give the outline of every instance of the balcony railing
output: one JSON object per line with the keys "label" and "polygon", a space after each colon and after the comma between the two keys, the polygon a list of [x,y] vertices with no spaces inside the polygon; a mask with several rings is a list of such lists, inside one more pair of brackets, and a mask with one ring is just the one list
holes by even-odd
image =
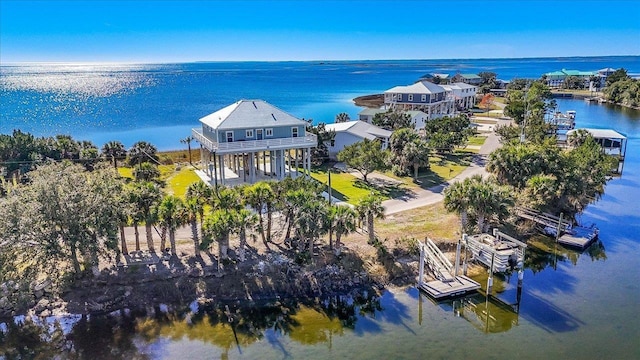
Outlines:
{"label": "balcony railing", "polygon": [[315,134],[305,132],[305,136],[300,137],[282,138],[267,139],[261,140],[237,141],[232,142],[220,143],[212,140],[204,135],[200,129],[192,129],[192,134],[196,141],[209,150],[213,152],[222,153],[229,153],[244,152],[298,148],[308,148],[317,146],[317,138]]}

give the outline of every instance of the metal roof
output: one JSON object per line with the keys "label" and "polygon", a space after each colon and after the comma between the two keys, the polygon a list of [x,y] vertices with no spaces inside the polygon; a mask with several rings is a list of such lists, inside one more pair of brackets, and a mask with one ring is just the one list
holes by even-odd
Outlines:
{"label": "metal roof", "polygon": [[594,138],[601,139],[626,139],[626,136],[612,129],[600,129],[585,128],[581,129],[576,129],[567,131],[567,136],[579,130],[585,130],[591,134]]}
{"label": "metal roof", "polygon": [[397,86],[385,91],[385,93],[391,93],[414,94],[428,94],[441,93],[446,91],[443,87],[427,81],[419,81],[411,85],[405,86]]}
{"label": "metal roof", "polygon": [[477,87],[473,85],[471,85],[464,83],[458,82],[448,85],[441,85],[444,89],[449,90],[458,89],[462,90],[463,89],[469,89],[474,88],[472,89],[477,89]]}
{"label": "metal roof", "polygon": [[302,125],[307,125],[307,123],[262,100],[241,100],[200,119],[200,122],[216,130],[224,130],[248,128],[261,127],[295,126]]}
{"label": "metal roof", "polygon": [[391,136],[392,132],[381,128],[372,124],[367,123],[362,121],[357,120],[353,121],[339,123],[329,124],[326,125],[326,129],[330,131],[332,130],[337,133],[342,132],[346,132],[364,139],[365,138],[371,140],[381,137],[382,138],[388,138]]}
{"label": "metal roof", "polygon": [[385,112],[388,110],[382,109],[370,108],[366,108],[364,109],[358,113],[358,115],[375,116],[376,114]]}

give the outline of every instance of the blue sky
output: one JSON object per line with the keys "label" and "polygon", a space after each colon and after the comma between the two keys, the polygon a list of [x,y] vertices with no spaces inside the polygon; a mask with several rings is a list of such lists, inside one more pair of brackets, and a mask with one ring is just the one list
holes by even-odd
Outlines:
{"label": "blue sky", "polygon": [[230,1],[40,1],[0,0],[0,62],[168,62],[258,60],[318,60],[492,58],[624,55],[640,55],[640,1],[454,1]]}

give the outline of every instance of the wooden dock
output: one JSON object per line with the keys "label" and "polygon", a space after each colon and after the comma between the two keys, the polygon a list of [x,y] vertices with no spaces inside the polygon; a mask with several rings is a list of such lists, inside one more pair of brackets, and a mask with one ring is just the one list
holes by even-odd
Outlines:
{"label": "wooden dock", "polygon": [[[419,242],[420,255],[419,272],[417,287],[425,292],[434,299],[438,299],[463,295],[471,291],[475,291],[480,288],[480,284],[469,278],[462,275],[458,275],[461,244],[459,240],[456,253],[456,266],[454,267],[451,263],[431,240],[427,238],[425,243]],[[431,281],[425,281],[425,270],[429,271],[435,279]]]}
{"label": "wooden dock", "polygon": [[565,233],[558,238],[558,243],[564,245],[573,247],[583,249],[587,248],[598,236],[598,229],[596,228],[575,227],[569,232]]}
{"label": "wooden dock", "polygon": [[423,282],[418,284],[418,287],[435,299],[439,299],[460,296],[479,289],[481,284],[463,275],[458,275],[454,280],[445,282],[445,281],[436,280],[428,282]]}
{"label": "wooden dock", "polygon": [[522,207],[516,207],[516,213],[519,217],[533,221],[537,223],[546,227],[557,229],[559,227],[561,231],[565,231],[571,228],[572,224],[568,221],[560,218],[551,214],[545,213],[530,209]]}
{"label": "wooden dock", "polygon": [[596,226],[588,227],[574,225],[563,219],[550,214],[544,213],[529,209],[518,207],[516,210],[517,215],[523,218],[531,220],[543,226],[543,232],[548,235],[555,236],[557,240],[560,244],[580,249],[584,249],[590,245],[598,236],[599,230]]}

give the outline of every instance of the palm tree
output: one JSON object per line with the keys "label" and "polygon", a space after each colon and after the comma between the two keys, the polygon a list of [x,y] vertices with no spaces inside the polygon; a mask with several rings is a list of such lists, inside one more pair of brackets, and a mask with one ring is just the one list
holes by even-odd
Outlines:
{"label": "palm tree", "polygon": [[157,166],[148,162],[143,162],[136,167],[133,172],[134,178],[137,181],[141,181],[145,182],[152,181],[156,179],[160,176],[160,172]]}
{"label": "palm tree", "polygon": [[157,218],[152,210],[156,204],[160,201],[161,197],[160,189],[154,183],[148,182],[136,183],[135,187],[136,189],[136,204],[139,211],[141,212],[145,225],[146,239],[149,252],[155,252],[152,235],[152,226],[157,220]]}
{"label": "palm tree", "polygon": [[447,187],[444,191],[444,205],[448,212],[456,212],[460,215],[461,227],[464,233],[467,229],[468,224],[469,196],[469,190],[468,192],[469,182],[467,178],[463,181],[457,182]]}
{"label": "palm tree", "polygon": [[[259,216],[259,230],[264,244],[267,249],[269,249],[269,242],[271,242],[271,233],[272,213],[274,209],[275,201],[274,193],[268,182],[257,182],[251,186],[245,187],[243,195],[245,202],[257,212]],[[263,213],[265,210],[267,214],[267,219],[266,232],[265,230]]]}
{"label": "palm tree", "polygon": [[369,243],[374,245],[375,241],[374,222],[375,217],[380,219],[384,218],[384,208],[381,203],[381,201],[373,192],[360,201],[356,206],[356,212],[360,219],[366,219],[367,223],[367,229],[369,236]]}
{"label": "palm tree", "polygon": [[235,220],[236,230],[238,233],[240,242],[239,253],[239,257],[240,261],[245,261],[246,243],[247,245],[246,237],[248,229],[252,229],[258,221],[258,216],[254,213],[246,209],[241,209],[235,213]]}
{"label": "palm tree", "polygon": [[184,224],[185,216],[184,205],[181,199],[172,195],[167,195],[162,200],[158,206],[158,214],[160,223],[168,229],[172,256],[177,256],[175,233],[178,227]]}
{"label": "palm tree", "polygon": [[337,114],[335,118],[335,123],[347,122],[350,121],[350,116],[346,113],[342,112],[342,113]]}
{"label": "palm tree", "polygon": [[486,232],[489,224],[487,221],[491,222],[494,220],[498,221],[503,217],[508,214],[508,209],[511,204],[511,200],[510,195],[506,189],[499,186],[493,179],[485,180],[479,175],[475,175],[469,179],[472,185],[470,188],[470,205],[471,211],[475,214],[477,227],[480,232]]}
{"label": "palm tree", "polygon": [[[331,227],[335,230],[336,240],[335,244],[336,248],[340,249],[340,241],[342,236],[355,231],[356,229],[357,214],[355,210],[348,206],[339,205],[331,206],[330,213]],[[332,244],[330,242],[330,248],[332,248]]]}
{"label": "palm tree", "polygon": [[135,241],[135,251],[140,251],[140,247],[139,232],[138,227],[139,223],[143,221],[144,215],[141,209],[138,205],[140,201],[139,199],[140,195],[139,186],[134,185],[126,188],[125,193],[126,200],[129,205],[129,215],[134,229]]}
{"label": "palm tree", "polygon": [[419,168],[422,167],[429,167],[429,153],[430,151],[427,144],[424,140],[418,139],[408,143],[402,151],[402,156],[407,163],[411,164],[414,170],[414,180],[417,180]]}
{"label": "palm tree", "polygon": [[55,146],[58,151],[59,151],[61,159],[78,159],[80,150],[79,144],[69,135],[56,135],[55,137],[56,141]]}
{"label": "palm tree", "polygon": [[192,238],[194,245],[194,255],[199,258],[200,255],[200,247],[198,234],[197,223],[198,216],[201,211],[203,207],[201,203],[195,198],[187,198],[184,203],[186,212],[187,212],[188,221],[191,227]]}
{"label": "palm tree", "polygon": [[591,136],[589,132],[587,130],[583,129],[577,129],[567,136],[567,144],[572,147],[577,147],[581,145],[586,142],[587,138]]}
{"label": "palm tree", "polygon": [[243,207],[242,206],[241,197],[239,193],[235,188],[230,188],[221,186],[217,188],[217,191],[212,191],[210,196],[211,204],[214,209],[220,209],[237,210]]}
{"label": "palm tree", "polygon": [[320,201],[316,199],[310,199],[303,204],[296,217],[296,228],[299,238],[308,240],[307,249],[310,258],[313,254],[313,246],[315,241],[321,234],[325,232],[328,221],[328,207],[326,201]]}
{"label": "palm tree", "polygon": [[188,145],[189,162],[192,166],[193,165],[192,161],[191,150],[191,145],[190,147],[191,142],[195,139],[193,136],[188,136],[180,140],[180,142]]}
{"label": "palm tree", "polygon": [[133,144],[132,148],[128,151],[129,159],[129,164],[132,165],[140,164],[144,162],[148,162],[151,161],[158,164],[157,149],[154,145],[144,141],[140,141]]}
{"label": "palm tree", "polygon": [[487,229],[487,220],[490,219],[498,221],[508,214],[508,208],[511,204],[511,200],[509,192],[505,188],[500,186],[492,179],[484,180],[481,175],[474,175],[450,186],[445,191],[445,196],[444,203],[448,211],[454,211],[459,213],[461,217],[461,223],[463,231],[468,230],[467,216],[472,213],[476,219],[476,224],[479,231],[484,233]]}
{"label": "palm tree", "polygon": [[205,217],[203,228],[204,237],[203,244],[208,246],[214,238],[218,242],[219,256],[218,262],[220,270],[220,267],[221,260],[228,258],[229,236],[230,234],[236,226],[234,212],[234,210],[230,211],[226,209],[217,209]]}
{"label": "palm tree", "polygon": [[187,200],[192,198],[196,200],[199,204],[198,210],[198,214],[200,219],[200,226],[201,230],[204,219],[204,207],[209,201],[212,195],[212,191],[211,187],[202,181],[198,181],[193,183],[188,186],[186,191],[185,196]]}

